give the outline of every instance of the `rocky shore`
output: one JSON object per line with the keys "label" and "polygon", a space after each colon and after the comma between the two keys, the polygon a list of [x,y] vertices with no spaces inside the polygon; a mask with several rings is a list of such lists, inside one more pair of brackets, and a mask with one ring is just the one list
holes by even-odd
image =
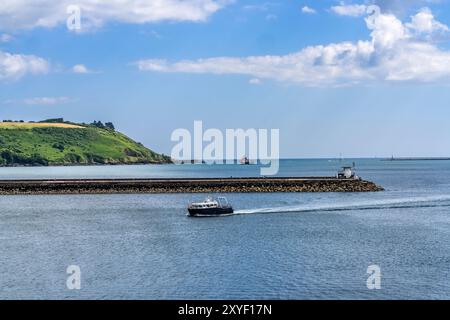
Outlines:
{"label": "rocky shore", "polygon": [[189,179],[106,179],[98,180],[94,179],[86,180],[0,180],[0,195],[39,194],[103,194],[126,193],[258,193],[281,192],[372,192],[383,191],[383,188],[370,181],[351,179],[339,179],[327,177],[296,178],[221,178]]}

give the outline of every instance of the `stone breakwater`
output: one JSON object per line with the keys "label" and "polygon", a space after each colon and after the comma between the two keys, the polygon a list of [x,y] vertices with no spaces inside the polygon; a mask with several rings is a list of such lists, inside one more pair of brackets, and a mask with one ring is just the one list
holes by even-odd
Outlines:
{"label": "stone breakwater", "polygon": [[36,180],[0,180],[0,195],[37,194],[103,194],[126,193],[258,193],[281,192],[370,192],[383,191],[383,188],[370,181],[350,179],[340,179],[329,177],[315,177],[271,178],[263,177],[261,178],[214,178],[192,179],[104,179]]}

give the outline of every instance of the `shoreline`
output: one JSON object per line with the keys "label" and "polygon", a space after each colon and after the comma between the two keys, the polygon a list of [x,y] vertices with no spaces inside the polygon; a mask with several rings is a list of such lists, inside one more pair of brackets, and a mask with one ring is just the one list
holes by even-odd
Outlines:
{"label": "shoreline", "polygon": [[107,166],[117,166],[124,165],[122,166],[143,165],[170,165],[174,162],[130,162],[128,163],[78,163],[56,164],[41,165],[33,164],[20,164],[4,165],[0,165],[0,168],[37,168],[58,167],[89,167],[102,166],[100,167]]}
{"label": "shoreline", "polygon": [[340,179],[333,177],[272,177],[252,178],[195,178],[151,179],[47,179],[25,180],[0,180],[0,195],[49,194],[111,194],[126,193],[130,194],[153,193],[253,193],[288,192],[294,193],[303,192],[374,192],[383,191],[383,188],[370,181],[351,179]]}

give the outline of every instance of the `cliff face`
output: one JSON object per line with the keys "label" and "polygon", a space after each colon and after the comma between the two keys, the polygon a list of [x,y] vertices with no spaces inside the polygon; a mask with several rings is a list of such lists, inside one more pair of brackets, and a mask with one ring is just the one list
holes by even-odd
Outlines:
{"label": "cliff face", "polygon": [[91,126],[65,123],[14,123],[2,122],[0,126],[0,166],[21,166],[73,165],[117,164],[152,163],[170,163],[170,158],[156,153],[119,132],[109,129]]}

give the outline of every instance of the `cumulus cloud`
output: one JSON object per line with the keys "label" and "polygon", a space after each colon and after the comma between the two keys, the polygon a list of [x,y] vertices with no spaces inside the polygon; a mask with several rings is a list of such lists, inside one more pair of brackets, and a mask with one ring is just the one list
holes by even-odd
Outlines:
{"label": "cumulus cloud", "polygon": [[302,7],[301,11],[303,12],[301,13],[309,14],[313,14],[317,13],[316,10],[310,7],[306,6],[305,6],[303,7]]}
{"label": "cumulus cloud", "polygon": [[260,79],[256,78],[253,78],[249,80],[249,84],[256,85],[258,85],[262,83]]}
{"label": "cumulus cloud", "polygon": [[49,70],[49,63],[45,59],[32,55],[11,54],[6,52],[0,51],[0,81],[10,81],[19,79],[28,74],[46,74]]}
{"label": "cumulus cloud", "polygon": [[[373,7],[369,7],[367,11],[371,14],[365,18],[367,28],[371,31],[369,40],[362,40],[355,42],[345,42],[307,47],[293,54],[240,57],[221,57],[193,60],[184,60],[172,62],[166,60],[150,59],[142,60],[135,62],[140,71],[163,72],[179,72],[201,74],[207,73],[220,75],[225,74],[234,74],[245,75],[259,79],[271,79],[279,81],[296,83],[306,86],[333,86],[348,85],[378,81],[390,82],[395,81],[437,81],[450,78],[450,51],[439,48],[433,40],[433,32],[447,30],[445,25],[435,20],[429,9],[422,9],[406,23],[389,13],[381,13]],[[418,30],[423,36],[417,36]],[[427,37],[423,38],[424,33]]]}
{"label": "cumulus cloud", "polygon": [[1,0],[0,5],[0,30],[23,29],[29,29],[37,27],[54,27],[61,24],[65,24],[68,17],[67,9],[69,5],[77,5],[81,10],[82,28],[100,27],[109,21],[140,24],[164,21],[184,21],[199,22],[207,20],[210,16],[234,0],[110,0],[106,1],[90,0],[61,0],[57,1],[51,0]]}
{"label": "cumulus cloud", "polygon": [[77,64],[72,67],[72,72],[74,73],[81,74],[85,74],[92,73],[95,72],[91,70],[86,67],[85,65],[81,64]]}
{"label": "cumulus cloud", "polygon": [[339,5],[330,7],[331,11],[339,15],[344,16],[360,17],[366,14],[367,6],[365,5],[359,4],[345,5],[343,2]]}
{"label": "cumulus cloud", "polygon": [[420,33],[448,32],[449,30],[448,26],[437,21],[435,19],[430,9],[428,8],[422,8],[416,15],[411,18],[411,22],[406,25],[407,27]]}

